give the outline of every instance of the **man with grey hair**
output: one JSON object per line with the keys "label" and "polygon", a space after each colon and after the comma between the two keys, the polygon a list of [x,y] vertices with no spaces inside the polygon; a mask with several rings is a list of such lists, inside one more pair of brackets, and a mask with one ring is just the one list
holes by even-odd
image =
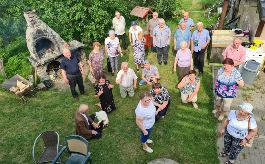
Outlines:
{"label": "man with grey hair", "polygon": [[203,75],[204,59],[204,55],[206,48],[206,47],[210,42],[210,38],[209,31],[205,29],[203,29],[203,24],[204,23],[201,22],[197,23],[197,30],[194,31],[192,36],[191,39],[191,51],[193,54],[194,65],[194,69],[199,69],[199,75],[197,76],[201,77]]}
{"label": "man with grey hair", "polygon": [[75,101],[79,101],[78,94],[75,89],[76,85],[77,83],[79,88],[80,93],[84,95],[89,95],[85,92],[84,88],[82,75],[85,76],[87,75],[85,74],[81,63],[77,56],[70,54],[72,53],[68,50],[70,49],[64,49],[63,52],[64,57],[62,58],[60,68],[62,71],[62,75],[66,83],[70,85],[70,89],[73,97],[74,97]]}
{"label": "man with grey hair", "polygon": [[163,54],[163,61],[165,65],[167,65],[168,55],[169,48],[170,44],[171,36],[171,31],[169,27],[169,26],[166,25],[164,19],[160,19],[159,22],[159,26],[157,26],[154,28],[153,35],[153,44],[155,48],[156,46],[157,56],[157,57],[159,65],[161,65],[162,61],[162,52]]}
{"label": "man with grey hair", "polygon": [[246,51],[245,47],[241,46],[242,40],[239,38],[235,38],[233,42],[233,44],[229,45],[225,50],[222,55],[223,55],[224,59],[229,58],[231,58],[234,62],[234,64],[235,68],[239,69],[239,66],[245,62],[246,60]]}
{"label": "man with grey hair", "polygon": [[183,40],[184,41],[187,43],[187,48],[191,47],[190,46],[191,33],[190,30],[189,31],[186,27],[186,23],[184,22],[182,22],[180,26],[181,26],[181,28],[177,30],[174,36],[174,49],[177,50],[181,49],[180,44]]}
{"label": "man with grey hair", "polygon": [[153,37],[153,31],[154,29],[159,23],[158,13],[156,12],[153,13],[153,18],[150,20],[149,21],[147,25],[147,29],[150,30],[151,45],[151,51],[150,55],[152,55],[154,52]]}
{"label": "man with grey hair", "polygon": [[194,29],[194,23],[192,19],[190,18],[189,17],[189,13],[188,12],[184,12],[183,17],[179,22],[178,28],[180,28],[181,24],[181,22],[186,22],[187,25],[186,28],[191,31],[192,30]]}
{"label": "man with grey hair", "polygon": [[115,16],[112,21],[114,30],[115,32],[115,36],[119,38],[119,41],[122,40],[123,49],[126,51],[128,51],[127,47],[126,49],[125,37],[126,39],[125,26],[126,25],[125,18],[123,16],[122,17],[118,11],[116,11],[115,14]]}
{"label": "man with grey hair", "polygon": [[88,140],[90,139],[97,138],[101,138],[101,135],[103,127],[103,123],[98,124],[94,123],[95,116],[96,115],[92,114],[88,117],[87,113],[89,110],[88,106],[84,104],[81,104],[79,108],[76,111],[75,115],[75,119],[76,135],[82,136],[83,137]]}
{"label": "man with grey hair", "polygon": [[134,90],[138,89],[137,88],[136,84],[137,82],[137,77],[134,71],[130,68],[128,68],[128,63],[126,62],[122,62],[121,66],[121,70],[118,72],[116,80],[116,84],[119,84],[121,97],[124,98],[128,95],[127,94],[131,97],[133,97],[135,93]]}

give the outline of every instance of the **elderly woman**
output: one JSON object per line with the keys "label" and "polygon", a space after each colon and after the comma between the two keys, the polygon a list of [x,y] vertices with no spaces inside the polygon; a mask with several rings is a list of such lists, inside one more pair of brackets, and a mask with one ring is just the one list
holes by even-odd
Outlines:
{"label": "elderly woman", "polygon": [[177,50],[181,49],[180,43],[183,41],[184,41],[189,44],[186,44],[186,47],[189,48],[190,46],[191,33],[189,29],[186,28],[187,24],[186,26],[186,22],[182,21],[184,22],[181,22],[180,27],[176,32],[174,36],[174,49]]}
{"label": "elderly woman", "polygon": [[190,70],[188,74],[189,75],[186,75],[178,85],[179,90],[180,88],[181,95],[181,99],[183,103],[193,102],[192,103],[195,109],[198,109],[198,105],[196,104],[197,98],[197,94],[199,90],[200,86],[200,78],[196,77],[196,71],[192,70]]}
{"label": "elderly woman", "polygon": [[156,107],[156,115],[160,115],[163,119],[166,115],[167,110],[170,104],[170,95],[168,90],[159,83],[154,83],[152,86],[152,90],[151,88],[150,92],[153,98],[154,102],[153,102]]}
{"label": "elderly woman", "polygon": [[139,32],[142,31],[143,31],[141,27],[137,25],[135,21],[132,21],[131,24],[131,26],[129,30],[129,40],[131,44],[137,37]]}
{"label": "elderly woman", "polygon": [[237,93],[237,86],[242,87],[244,86],[244,82],[239,71],[235,68],[234,67],[234,63],[232,59],[228,58],[226,58],[223,62],[224,66],[219,69],[218,72],[215,82],[215,92],[217,96],[216,97],[216,108],[211,112],[214,114],[220,111],[221,111],[221,106],[222,104],[223,109],[218,119],[219,121],[223,120],[224,116],[226,112],[230,111],[230,107],[234,97],[236,97]]}
{"label": "elderly woman", "polygon": [[191,51],[187,48],[187,43],[186,41],[182,41],[180,44],[181,48],[182,49],[178,50],[175,58],[174,68],[174,72],[176,72],[176,67],[178,64],[179,81],[180,82],[183,78],[186,74],[187,75],[190,70],[193,70],[193,62],[192,55]]}
{"label": "elderly woman", "polygon": [[222,157],[229,156],[229,161],[225,163],[228,164],[233,164],[241,151],[244,147],[247,142],[256,135],[257,131],[257,124],[255,120],[251,115],[252,115],[253,106],[250,104],[245,102],[241,105],[237,106],[242,109],[238,110],[231,110],[229,114],[227,119],[225,120],[220,133],[224,138],[224,143],[225,151],[218,154]]}
{"label": "elderly woman", "polygon": [[110,84],[109,80],[106,80],[106,79],[105,75],[100,75],[98,81],[97,85],[95,87],[95,98],[100,98],[100,100],[101,106],[100,104],[99,104],[104,112],[109,113],[114,110],[116,109],[113,98],[112,89],[114,86]]}
{"label": "elderly woman", "polygon": [[118,66],[119,68],[119,52],[122,58],[123,56],[119,42],[119,40],[116,36],[115,38],[115,34],[114,30],[110,30],[109,33],[109,38],[108,36],[105,40],[105,49],[106,57],[109,58],[111,64],[112,72],[112,76],[114,76],[114,67],[115,67],[117,72],[119,71]]}
{"label": "elderly woman", "polygon": [[100,49],[101,45],[99,42],[95,42],[94,44],[93,42],[93,49],[91,53],[89,55],[89,60],[90,72],[93,72],[96,80],[101,75],[105,75],[103,60],[104,62],[104,55],[105,51],[102,49]]}
{"label": "elderly woman", "polygon": [[139,67],[137,66],[141,64],[142,69],[143,67],[145,52],[145,48],[144,46],[146,42],[146,39],[144,38],[144,34],[141,30],[138,34],[138,37],[134,40],[133,41],[132,45],[134,48],[134,61],[136,65],[137,69],[137,72],[139,72]]}
{"label": "elderly woman", "polygon": [[151,94],[149,92],[145,91],[140,94],[140,100],[137,107],[135,111],[136,115],[136,123],[141,131],[142,136],[141,137],[141,141],[143,144],[143,150],[148,151],[146,152],[151,153],[154,151],[149,147],[148,147],[147,143],[152,143],[153,141],[149,139],[151,131],[152,128],[155,122],[155,117],[156,109],[153,103]]}

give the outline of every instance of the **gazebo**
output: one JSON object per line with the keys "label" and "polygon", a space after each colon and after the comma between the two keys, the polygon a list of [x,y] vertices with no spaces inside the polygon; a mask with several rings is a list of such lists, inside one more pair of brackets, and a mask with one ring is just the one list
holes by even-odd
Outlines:
{"label": "gazebo", "polygon": [[130,14],[138,17],[138,24],[140,27],[140,18],[142,18],[142,23],[145,24],[145,19],[147,24],[149,20],[148,19],[148,15],[152,15],[153,13],[153,11],[151,9],[143,7],[137,6],[131,11],[131,12]]}

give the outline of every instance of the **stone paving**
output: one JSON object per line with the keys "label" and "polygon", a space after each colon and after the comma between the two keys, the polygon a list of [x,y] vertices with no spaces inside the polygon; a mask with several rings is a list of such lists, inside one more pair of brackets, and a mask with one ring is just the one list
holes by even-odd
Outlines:
{"label": "stone paving", "polygon": [[[255,138],[252,147],[245,147],[238,156],[237,161],[236,159],[235,164],[265,164],[265,82],[265,73],[261,72],[260,72],[253,85],[245,84],[245,86],[244,87],[239,89],[238,92],[236,99],[235,97],[231,106],[231,109],[238,109],[237,105],[242,104],[244,101],[252,104],[254,108],[253,113],[254,113],[253,117],[254,117],[257,123],[258,128],[259,138]],[[224,147],[223,140],[224,142],[224,137],[222,136],[217,139],[217,152],[218,154],[223,151]],[[223,164],[228,161],[228,157],[219,157],[220,163]],[[223,124],[224,118],[223,121],[219,123],[217,129],[218,133],[219,133]],[[217,112],[216,117],[220,116]]]}

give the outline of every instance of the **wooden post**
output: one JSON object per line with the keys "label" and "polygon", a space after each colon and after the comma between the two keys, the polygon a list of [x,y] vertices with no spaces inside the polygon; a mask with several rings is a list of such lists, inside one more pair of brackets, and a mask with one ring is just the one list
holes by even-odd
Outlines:
{"label": "wooden post", "polygon": [[4,68],[3,61],[0,57],[0,68],[4,79],[8,79],[7,78]]}
{"label": "wooden post", "polygon": [[229,2],[229,0],[224,0],[223,5],[222,11],[219,24],[218,29],[219,30],[223,30],[224,23],[225,19],[228,6]]}
{"label": "wooden post", "polygon": [[139,26],[141,26],[140,23],[140,17],[138,17],[138,22]]}
{"label": "wooden post", "polygon": [[146,16],[146,21],[147,25],[149,20],[148,19],[148,13]]}
{"label": "wooden post", "polygon": [[37,68],[35,66],[35,88],[37,85]]}

